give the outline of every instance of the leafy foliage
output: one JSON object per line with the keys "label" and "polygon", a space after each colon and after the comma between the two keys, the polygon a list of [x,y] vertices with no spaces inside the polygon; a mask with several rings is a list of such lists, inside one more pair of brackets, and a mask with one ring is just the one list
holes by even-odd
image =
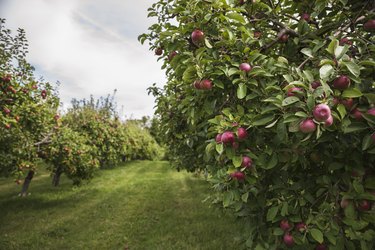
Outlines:
{"label": "leafy foliage", "polygon": [[[236,1],[232,0],[170,1],[155,2],[149,10],[149,15],[159,20],[149,28],[150,33],[138,36],[141,43],[148,39],[151,50],[163,49],[158,60],[163,60],[168,82],[162,90],[153,86],[149,90],[157,99],[157,114],[160,118],[160,130],[168,147],[169,156],[178,167],[190,170],[208,169],[215,192],[214,201],[234,210],[238,215],[246,217],[253,229],[245,244],[252,249],[281,249],[293,246],[311,249],[319,244],[330,249],[355,249],[358,245],[363,249],[371,249],[375,238],[374,211],[375,116],[373,112],[375,103],[375,50],[374,27],[369,28],[375,17],[373,1],[338,1],[322,0],[308,1],[272,0]],[[317,108],[318,104],[327,104],[333,123],[321,118]],[[205,79],[212,80],[213,89],[202,90],[197,83]],[[291,225],[283,231],[280,227],[281,220],[286,220]],[[238,66],[243,63],[251,64],[251,70],[245,71]],[[253,161],[249,166],[244,166],[243,160],[246,155]],[[204,38],[197,39],[194,34],[196,30],[203,31]],[[246,129],[248,135],[241,139],[239,127]],[[301,222],[307,225],[301,231],[293,229]],[[303,122],[308,119],[312,121],[308,126]]]}

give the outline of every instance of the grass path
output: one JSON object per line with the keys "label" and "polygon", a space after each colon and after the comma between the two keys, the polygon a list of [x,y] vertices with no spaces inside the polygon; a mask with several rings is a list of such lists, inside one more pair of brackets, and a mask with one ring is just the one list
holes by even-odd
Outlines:
{"label": "grass path", "polygon": [[166,162],[135,161],[111,170],[102,170],[89,184],[78,187],[72,187],[68,179],[62,178],[60,187],[55,188],[51,186],[51,180],[47,173],[38,174],[31,184],[30,189],[31,195],[25,198],[17,197],[20,187],[15,185],[11,179],[0,179],[0,249],[130,249],[235,249],[239,249],[239,236],[243,236],[245,229],[241,223],[231,216],[202,202],[210,188],[205,181],[190,174],[182,172],[177,172]]}

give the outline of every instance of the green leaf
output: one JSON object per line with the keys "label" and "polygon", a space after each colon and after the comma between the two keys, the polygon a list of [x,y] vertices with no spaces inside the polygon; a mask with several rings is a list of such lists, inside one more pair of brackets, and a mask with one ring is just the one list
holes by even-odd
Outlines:
{"label": "green leaf", "polygon": [[221,142],[220,144],[216,144],[216,147],[215,148],[217,152],[221,155],[223,153],[224,149],[224,146]]}
{"label": "green leaf", "polygon": [[348,51],[349,47],[347,46],[337,46],[334,52],[335,56],[337,60],[341,59],[342,56]]}
{"label": "green leaf", "polygon": [[242,162],[242,157],[240,156],[234,156],[232,159],[233,164],[236,168],[241,166]]}
{"label": "green leaf", "polygon": [[333,39],[330,43],[327,49],[326,50],[332,55],[334,55],[334,53],[336,49],[339,44],[338,40],[337,39]]}
{"label": "green leaf", "polygon": [[241,200],[246,203],[248,201],[249,193],[250,192],[248,192],[244,193],[241,197]]}
{"label": "green leaf", "polygon": [[282,106],[286,106],[290,105],[299,101],[299,98],[295,96],[291,96],[286,98],[282,101]]}
{"label": "green leaf", "polygon": [[362,149],[363,151],[368,149],[371,145],[373,140],[372,139],[370,134],[369,134],[365,136],[364,137],[362,141]]}
{"label": "green leaf", "polygon": [[360,194],[364,193],[364,188],[362,184],[357,180],[354,180],[353,183],[353,187],[356,192]]}
{"label": "green leaf", "polygon": [[318,229],[312,228],[314,229],[310,229],[309,231],[313,239],[320,243],[323,243],[323,236],[322,232]]}
{"label": "green leaf", "polygon": [[350,62],[342,62],[346,67],[355,77],[359,77],[360,73],[360,67],[356,64],[354,62],[348,61]]}
{"label": "green leaf", "polygon": [[326,64],[322,66],[319,71],[320,75],[320,78],[323,79],[327,79],[334,73],[334,69],[331,64]]}
{"label": "green leaf", "polygon": [[343,104],[339,104],[337,107],[337,109],[340,115],[341,119],[345,119],[344,118],[347,113],[345,106]]}
{"label": "green leaf", "polygon": [[358,122],[355,122],[344,128],[343,132],[346,133],[351,133],[367,129],[369,127],[366,124]]}
{"label": "green leaf", "polygon": [[242,98],[246,97],[247,91],[247,87],[244,83],[240,83],[238,86],[237,91],[237,97],[240,99],[244,99]]}
{"label": "green leaf", "polygon": [[244,24],[246,24],[245,18],[240,14],[236,12],[229,12],[231,13],[227,13],[226,16],[231,19],[241,23]]}
{"label": "green leaf", "polygon": [[282,209],[281,208],[281,213],[279,213],[283,216],[285,216],[289,214],[288,211],[288,203],[287,202],[283,202]]}
{"label": "green leaf", "polygon": [[351,89],[347,89],[343,91],[342,96],[344,98],[354,98],[361,97],[363,95],[361,91],[359,89],[355,88],[349,88]]}
{"label": "green leaf", "polygon": [[232,192],[225,192],[223,196],[223,205],[224,207],[228,207],[232,202],[234,197],[233,196]]}
{"label": "green leaf", "polygon": [[209,49],[213,48],[208,39],[206,37],[204,40],[206,47],[211,48]]}
{"label": "green leaf", "polygon": [[253,123],[251,123],[255,126],[261,126],[266,124],[272,121],[273,121],[274,117],[274,114],[261,114],[263,115],[258,115],[253,118]]}
{"label": "green leaf", "polygon": [[182,77],[183,81],[187,82],[191,82],[195,80],[196,76],[196,67],[194,66],[189,66],[184,72]]}
{"label": "green leaf", "polygon": [[302,53],[308,56],[309,57],[313,58],[314,56],[312,54],[312,50],[309,48],[304,48],[301,50],[301,54]]}
{"label": "green leaf", "polygon": [[274,220],[278,212],[279,207],[277,205],[276,207],[272,207],[269,209],[268,209],[267,213],[266,220],[269,221],[269,222]]}

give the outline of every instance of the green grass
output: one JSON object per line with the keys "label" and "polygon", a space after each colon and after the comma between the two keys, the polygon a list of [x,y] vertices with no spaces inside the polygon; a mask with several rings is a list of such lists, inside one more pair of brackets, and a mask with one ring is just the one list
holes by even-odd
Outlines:
{"label": "green grass", "polygon": [[0,249],[131,249],[240,249],[240,239],[246,231],[244,224],[229,214],[224,214],[222,210],[211,207],[209,203],[202,202],[210,190],[205,180],[184,172],[177,172],[165,162],[137,161],[125,164],[115,169],[101,171],[91,182],[80,187],[73,187],[68,179],[62,178],[60,186],[56,188],[51,186],[51,179],[48,173],[40,173],[35,176],[29,188],[30,196],[22,198],[17,196],[21,186],[15,185],[12,179],[0,179]]}

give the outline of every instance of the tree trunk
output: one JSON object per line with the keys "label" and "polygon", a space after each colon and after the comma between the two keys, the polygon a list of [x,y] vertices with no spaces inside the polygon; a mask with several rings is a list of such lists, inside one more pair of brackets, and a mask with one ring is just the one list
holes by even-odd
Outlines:
{"label": "tree trunk", "polygon": [[60,166],[56,169],[56,173],[55,171],[52,181],[53,186],[57,187],[59,185],[60,177],[62,173],[62,169]]}
{"label": "tree trunk", "polygon": [[20,196],[23,197],[27,196],[27,194],[28,188],[33,177],[35,172],[32,170],[30,170],[27,175],[25,179],[22,187],[22,192],[21,190]]}

